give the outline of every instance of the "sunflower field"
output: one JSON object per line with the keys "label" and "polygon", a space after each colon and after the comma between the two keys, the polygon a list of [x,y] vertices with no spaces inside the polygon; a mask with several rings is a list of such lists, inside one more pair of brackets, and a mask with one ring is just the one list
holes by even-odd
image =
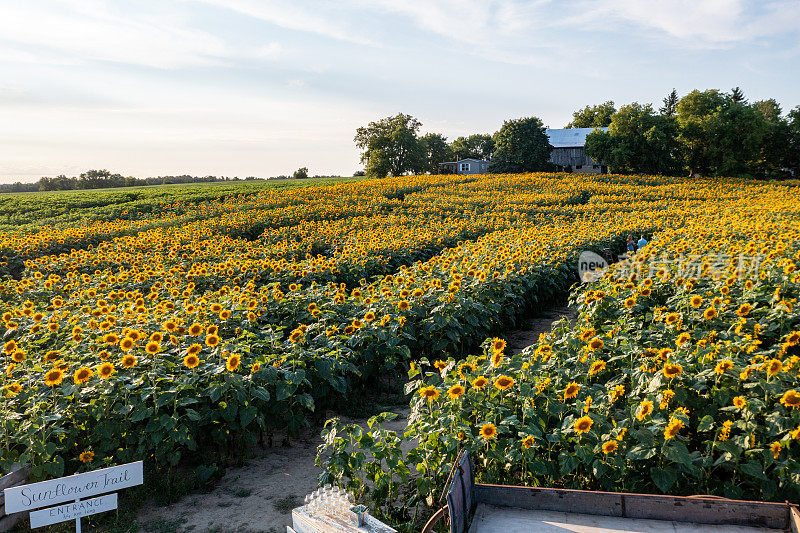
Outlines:
{"label": "sunflower field", "polygon": [[[295,433],[387,373],[405,374],[411,361],[415,409],[408,438],[426,435],[414,453],[391,464],[421,474],[406,483],[423,500],[439,485],[459,447],[479,453],[484,479],[567,485],[684,491],[703,483],[704,492],[737,491],[773,499],[797,490],[797,464],[791,456],[798,416],[796,332],[798,183],[629,176],[576,177],[565,173],[491,176],[415,176],[279,190],[249,188],[211,198],[159,199],[158,207],[77,221],[76,215],[0,234],[2,362],[0,405],[0,472],[14,461],[30,463],[37,479],[143,458],[159,469],[182,464],[198,465],[198,477],[208,477],[213,462],[229,458],[276,431]],[[565,323],[522,354],[511,356],[493,342],[480,357],[471,356],[484,339],[510,326],[521,313],[565,295],[577,281],[577,255],[588,249],[614,260],[629,234],[653,236],[653,244],[603,279],[572,293],[580,312],[575,326]],[[328,435],[336,461],[368,442],[345,439],[342,432]],[[357,468],[341,461],[328,474],[341,480]],[[681,274],[682,262],[699,263],[696,274]],[[735,482],[722,481],[735,471]]]}

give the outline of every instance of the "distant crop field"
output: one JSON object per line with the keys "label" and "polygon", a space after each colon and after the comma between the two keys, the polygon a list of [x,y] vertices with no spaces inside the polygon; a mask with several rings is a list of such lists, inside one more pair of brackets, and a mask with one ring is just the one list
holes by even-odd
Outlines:
{"label": "distant crop field", "polygon": [[[800,312],[800,206],[797,182],[555,174],[414,176],[340,183],[253,183],[2,197],[3,214],[27,221],[22,231],[3,231],[0,243],[4,276],[0,284],[3,344],[0,407],[0,471],[15,461],[30,462],[36,479],[142,458],[163,472],[178,464],[196,466],[199,478],[210,476],[209,464],[234,457],[245,445],[276,432],[297,432],[321,413],[357,395],[382,375],[410,376],[414,395],[411,437],[419,440],[414,453],[391,463],[420,499],[439,493],[458,449],[473,452],[481,480],[620,490],[702,492],[767,499],[795,498],[800,484],[797,448],[800,435]],[[571,290],[578,312],[575,324],[563,323],[522,354],[507,354],[502,339],[483,340],[513,323],[524,310],[543,306]],[[325,470],[330,479],[365,494],[354,456],[382,442],[397,452],[385,435],[341,427],[325,441],[334,449]],[[588,250],[612,260],[624,251],[628,234],[653,241],[595,284],[578,285],[578,255]],[[14,202],[45,203],[40,221]],[[385,517],[403,511],[384,507]]]}
{"label": "distant crop field", "polygon": [[15,231],[32,230],[48,225],[59,225],[80,224],[93,220],[135,219],[158,210],[163,204],[194,203],[225,198],[232,195],[251,195],[263,190],[326,185],[354,181],[364,178],[354,177],[339,178],[313,178],[298,180],[281,180],[225,181],[189,184],[172,184],[102,189],[11,193],[0,194],[0,231]]}

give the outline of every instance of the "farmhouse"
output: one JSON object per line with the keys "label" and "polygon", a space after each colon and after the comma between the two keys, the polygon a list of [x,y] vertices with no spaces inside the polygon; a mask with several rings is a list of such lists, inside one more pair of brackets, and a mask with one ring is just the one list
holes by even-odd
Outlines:
{"label": "farmhouse", "polygon": [[546,129],[550,144],[554,147],[549,161],[558,166],[560,170],[568,170],[586,173],[608,173],[608,167],[591,159],[584,151],[586,136],[596,129],[607,131],[607,127],[600,128],[590,128]]}
{"label": "farmhouse", "polygon": [[456,161],[439,163],[442,174],[481,174],[486,173],[490,162],[485,160],[472,158],[467,158]]}

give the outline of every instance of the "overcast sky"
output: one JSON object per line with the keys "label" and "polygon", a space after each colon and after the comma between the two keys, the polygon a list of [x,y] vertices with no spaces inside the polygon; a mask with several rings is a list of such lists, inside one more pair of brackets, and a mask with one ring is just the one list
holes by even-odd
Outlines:
{"label": "overcast sky", "polygon": [[0,0],[0,181],[32,181],[44,175],[74,175],[94,167],[141,177],[174,174],[274,177],[307,165],[311,174],[351,174],[360,167],[353,139],[356,127],[400,111],[417,116],[425,131],[443,132],[447,137],[497,131],[505,119],[536,115],[551,127],[563,127],[577,108],[611,99],[618,105],[634,101],[658,103],[674,86],[681,95],[693,89],[742,87],[750,101],[774,96],[786,110],[800,104],[800,1],[688,0],[480,0],[314,0],[138,0],[134,2],[94,0]]}

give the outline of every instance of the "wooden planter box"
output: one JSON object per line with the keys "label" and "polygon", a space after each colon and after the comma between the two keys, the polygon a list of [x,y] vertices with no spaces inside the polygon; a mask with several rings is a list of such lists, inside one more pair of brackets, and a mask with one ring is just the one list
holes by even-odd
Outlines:
{"label": "wooden planter box", "polygon": [[21,519],[25,517],[25,513],[16,513],[11,516],[5,515],[5,504],[4,489],[24,484],[28,482],[29,468],[16,462],[12,467],[10,473],[0,477],[0,533],[5,533],[11,531]]}

